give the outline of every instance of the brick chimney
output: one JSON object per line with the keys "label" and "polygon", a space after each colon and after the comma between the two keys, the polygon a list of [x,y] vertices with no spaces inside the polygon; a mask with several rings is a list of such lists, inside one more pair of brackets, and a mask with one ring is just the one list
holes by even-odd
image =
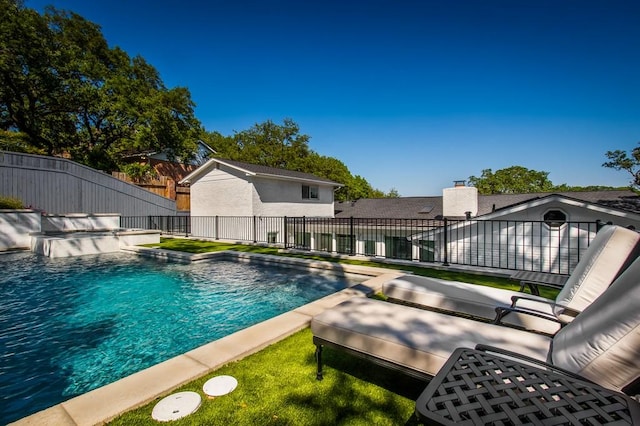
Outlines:
{"label": "brick chimney", "polygon": [[477,216],[478,210],[478,197],[477,188],[466,186],[465,181],[454,181],[454,188],[443,188],[443,217],[455,217],[468,218]]}

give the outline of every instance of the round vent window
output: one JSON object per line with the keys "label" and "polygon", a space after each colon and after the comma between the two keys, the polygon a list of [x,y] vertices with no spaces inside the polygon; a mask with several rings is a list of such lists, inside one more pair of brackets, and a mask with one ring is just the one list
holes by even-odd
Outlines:
{"label": "round vent window", "polygon": [[551,210],[544,214],[543,219],[546,224],[551,227],[559,227],[566,223],[567,217],[565,213],[559,210]]}

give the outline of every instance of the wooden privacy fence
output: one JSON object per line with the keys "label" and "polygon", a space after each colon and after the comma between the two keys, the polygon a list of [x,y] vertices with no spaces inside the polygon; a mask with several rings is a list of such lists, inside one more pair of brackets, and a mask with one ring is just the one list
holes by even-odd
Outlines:
{"label": "wooden privacy fence", "polygon": [[161,176],[156,179],[147,179],[140,181],[131,179],[129,176],[122,172],[112,172],[112,176],[120,180],[134,184],[149,191],[169,199],[176,201],[176,207],[178,211],[186,211],[190,210],[190,188],[185,186],[178,185],[174,179],[166,176]]}

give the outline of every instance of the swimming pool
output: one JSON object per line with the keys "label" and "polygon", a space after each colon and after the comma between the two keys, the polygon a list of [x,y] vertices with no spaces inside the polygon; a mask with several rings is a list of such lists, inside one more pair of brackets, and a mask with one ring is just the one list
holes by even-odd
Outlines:
{"label": "swimming pool", "polygon": [[311,273],[307,270],[222,261],[185,264],[169,263],[120,253],[70,258],[51,259],[27,253],[0,254],[0,395],[3,407],[0,424],[15,420],[116,380],[262,321],[288,311],[363,280],[355,276],[340,277],[320,271]]}

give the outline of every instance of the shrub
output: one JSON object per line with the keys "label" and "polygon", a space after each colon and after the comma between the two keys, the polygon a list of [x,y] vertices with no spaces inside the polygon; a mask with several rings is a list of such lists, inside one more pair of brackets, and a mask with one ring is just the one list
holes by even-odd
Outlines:
{"label": "shrub", "polygon": [[0,209],[23,209],[24,207],[22,201],[16,198],[0,196]]}
{"label": "shrub", "polygon": [[157,177],[154,169],[148,164],[131,163],[123,166],[122,165],[121,169],[125,174],[135,182],[143,182]]}

